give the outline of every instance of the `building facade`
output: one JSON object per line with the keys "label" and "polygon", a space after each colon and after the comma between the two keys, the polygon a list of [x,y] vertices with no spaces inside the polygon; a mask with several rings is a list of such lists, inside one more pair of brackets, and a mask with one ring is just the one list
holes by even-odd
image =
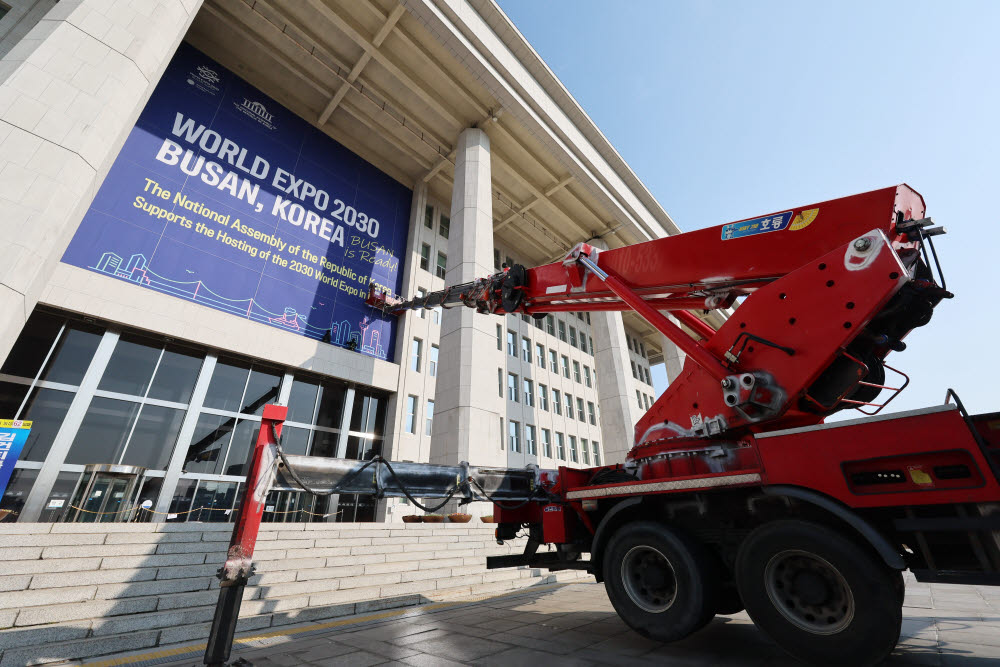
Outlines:
{"label": "building facade", "polygon": [[[389,320],[363,305],[371,283],[408,297],[480,277],[514,263],[530,266],[557,261],[579,241],[613,248],[678,232],[672,221],[502,12],[491,0],[432,0],[276,3],[259,0],[0,1],[0,229],[10,242],[0,274],[0,302],[8,316],[0,327],[0,418],[33,422],[0,504],[0,521],[231,521],[238,505],[247,458],[265,403],[290,406],[282,443],[288,452],[308,455],[505,466],[582,467],[624,460],[635,422],[655,399],[649,365],[664,362],[673,378],[684,360],[656,331],[630,313],[487,316],[465,309],[427,309]],[[264,521],[377,521],[414,513],[406,502],[271,492]]]}

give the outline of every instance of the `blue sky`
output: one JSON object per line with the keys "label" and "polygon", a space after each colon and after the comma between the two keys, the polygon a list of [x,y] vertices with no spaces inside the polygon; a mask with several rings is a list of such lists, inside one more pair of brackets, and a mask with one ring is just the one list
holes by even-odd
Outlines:
{"label": "blue sky", "polygon": [[[939,404],[947,387],[954,387],[972,412],[1000,411],[1000,390],[996,389],[1000,320],[995,290],[1000,223],[991,203],[1000,189],[998,114],[1000,110],[1000,2],[841,2],[837,3],[672,1],[498,0],[504,10],[680,227],[687,230],[906,182],[925,196],[929,215],[949,229],[936,243],[953,300],[941,303],[931,324],[910,334],[906,353],[890,355],[889,362],[912,376],[911,386],[890,406],[892,411]],[[653,370],[658,395],[666,385],[662,367]]]}

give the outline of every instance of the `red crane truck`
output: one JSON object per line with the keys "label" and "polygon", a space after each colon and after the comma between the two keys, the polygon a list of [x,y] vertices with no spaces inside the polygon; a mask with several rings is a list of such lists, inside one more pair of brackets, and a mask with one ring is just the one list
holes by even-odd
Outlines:
{"label": "red crane truck", "polygon": [[[1000,585],[1000,413],[970,416],[950,389],[944,405],[900,414],[876,415],[908,383],[906,376],[885,363],[890,352],[903,352],[908,332],[929,322],[937,303],[949,297],[932,240],[946,231],[926,217],[923,198],[905,184],[610,250],[580,243],[559,262],[531,269],[513,265],[492,276],[407,301],[372,291],[367,302],[389,314],[420,308],[469,306],[485,314],[633,310],[685,352],[683,370],[635,426],[634,445],[623,464],[596,467],[518,470],[285,456],[278,441],[284,407],[268,406],[223,579],[215,627],[225,636],[250,568],[253,541],[267,487],[429,498],[494,501],[498,541],[528,534],[524,554],[489,558],[488,566],[587,570],[603,583],[617,612],[638,633],[660,641],[678,641],[703,627],[716,615],[747,610],[754,623],[791,654],[813,664],[868,665],[884,660],[899,639],[904,591],[902,572],[908,568],[919,581]],[[739,307],[717,330],[691,312],[730,307],[739,299]],[[826,417],[845,409],[858,409],[866,418],[824,424]]]}

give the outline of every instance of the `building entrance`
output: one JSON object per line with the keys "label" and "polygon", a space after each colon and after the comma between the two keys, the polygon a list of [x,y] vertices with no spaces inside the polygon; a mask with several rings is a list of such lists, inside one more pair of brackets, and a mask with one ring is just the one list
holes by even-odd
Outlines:
{"label": "building entrance", "polygon": [[133,520],[137,507],[136,503],[146,469],[134,466],[105,464],[87,465],[74,492],[70,508],[66,515],[65,522],[125,522]]}

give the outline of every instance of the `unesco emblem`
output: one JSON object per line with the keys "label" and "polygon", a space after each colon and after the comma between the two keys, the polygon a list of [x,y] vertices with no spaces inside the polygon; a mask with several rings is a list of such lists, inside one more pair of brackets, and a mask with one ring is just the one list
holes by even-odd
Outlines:
{"label": "unesco emblem", "polygon": [[197,67],[195,71],[190,72],[186,82],[197,89],[210,94],[214,94],[218,93],[220,89],[218,85],[220,81],[220,76],[216,71],[206,66],[202,65]]}

